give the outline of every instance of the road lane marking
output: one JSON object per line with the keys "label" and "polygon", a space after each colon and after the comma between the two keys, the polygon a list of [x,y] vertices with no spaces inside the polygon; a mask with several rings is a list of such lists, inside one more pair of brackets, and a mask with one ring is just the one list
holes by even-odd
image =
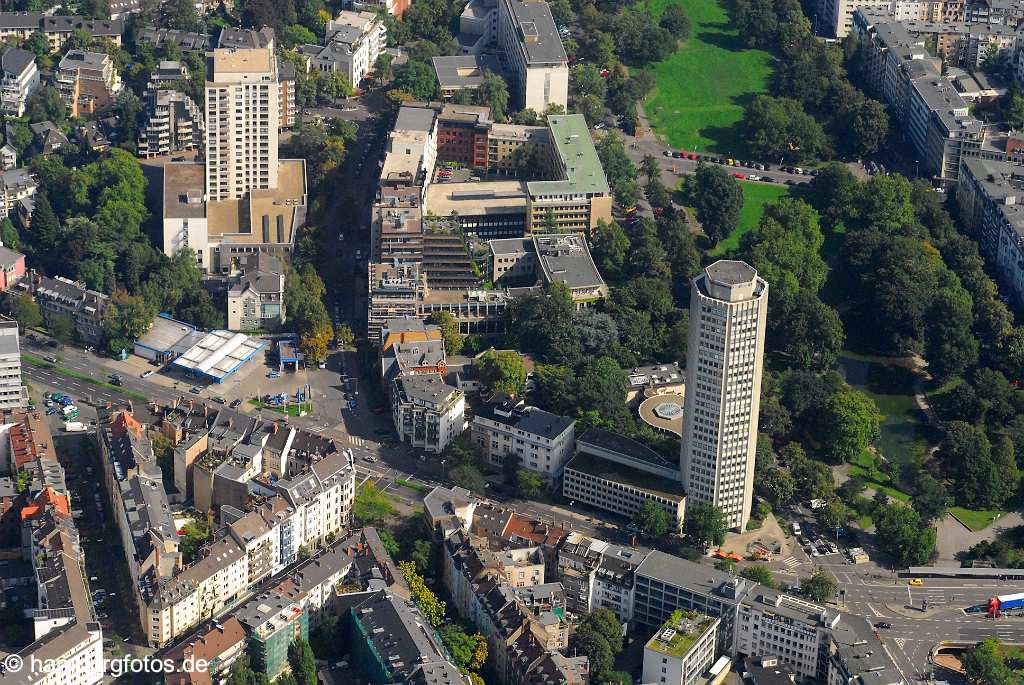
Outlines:
{"label": "road lane marking", "polygon": [[866,603],[866,605],[870,610],[873,614],[873,615],[877,617],[881,617],[884,615],[881,613],[874,607],[870,603]]}

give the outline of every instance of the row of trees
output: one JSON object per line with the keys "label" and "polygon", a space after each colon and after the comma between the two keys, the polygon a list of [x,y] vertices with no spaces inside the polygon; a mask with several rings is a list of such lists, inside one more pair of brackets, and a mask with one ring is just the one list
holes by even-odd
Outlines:
{"label": "row of trees", "polygon": [[843,63],[848,52],[855,49],[855,42],[844,43],[843,49],[817,40],[798,0],[730,0],[727,6],[732,21],[746,45],[770,51],[778,57],[771,85],[772,95],[758,95],[746,106],[744,120],[752,151],[762,159],[795,161],[827,159],[834,154],[859,158],[874,154],[885,141],[889,132],[888,114],[879,102],[866,96],[848,81]]}

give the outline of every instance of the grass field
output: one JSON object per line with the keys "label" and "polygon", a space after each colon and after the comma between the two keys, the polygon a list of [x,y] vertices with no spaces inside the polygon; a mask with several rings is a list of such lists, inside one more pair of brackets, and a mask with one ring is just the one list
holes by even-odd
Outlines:
{"label": "grass field", "polygon": [[788,190],[786,186],[745,181],[738,181],[744,195],[744,203],[741,211],[737,229],[720,243],[708,254],[712,257],[720,256],[738,247],[740,239],[744,234],[757,226],[763,213],[764,206],[788,194]]}
{"label": "grass field", "polygon": [[876,491],[882,491],[893,499],[908,503],[911,496],[899,489],[889,476],[881,471],[876,456],[866,449],[851,466],[849,473],[851,477],[858,476],[865,480],[868,487]]}
{"label": "grass field", "polygon": [[653,128],[674,147],[698,151],[711,151],[744,157],[748,156],[748,149],[739,129],[744,105],[754,95],[765,92],[772,69],[772,57],[764,51],[747,49],[741,43],[735,30],[730,27],[727,14],[718,0],[648,0],[647,6],[657,17],[669,2],[678,2],[684,7],[692,23],[691,36],[671,57],[655,65],[656,87],[644,106]]}
{"label": "grass field", "polygon": [[975,531],[979,531],[983,530],[992,524],[996,518],[997,520],[1007,512],[1000,510],[972,510],[959,507],[954,507],[949,510],[956,518]]}

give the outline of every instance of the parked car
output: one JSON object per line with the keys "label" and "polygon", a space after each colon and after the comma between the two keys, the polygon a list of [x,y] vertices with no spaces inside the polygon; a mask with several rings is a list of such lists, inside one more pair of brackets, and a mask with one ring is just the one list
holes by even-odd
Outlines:
{"label": "parked car", "polygon": [[875,623],[875,627],[881,629],[885,629],[887,630],[892,628],[891,624],[887,622],[883,621]]}
{"label": "parked car", "polygon": [[190,388],[190,393],[195,394],[201,394],[202,390],[202,389],[197,386],[194,386]]}
{"label": "parked car", "polygon": [[226,404],[226,400],[223,396],[217,395],[211,398],[213,402],[215,402],[219,404]]}
{"label": "parked car", "polygon": [[141,375],[142,378],[147,378],[155,374],[157,370],[153,369],[149,369],[151,370],[144,371]]}
{"label": "parked car", "polygon": [[235,399],[229,404],[230,408],[234,409],[238,408],[241,404],[242,403],[241,399]]}

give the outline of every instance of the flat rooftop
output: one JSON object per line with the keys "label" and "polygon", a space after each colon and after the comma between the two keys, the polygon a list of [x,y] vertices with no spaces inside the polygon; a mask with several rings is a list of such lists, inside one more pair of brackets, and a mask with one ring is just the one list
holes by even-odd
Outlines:
{"label": "flat rooftop", "polygon": [[527,209],[527,191],[525,182],[514,180],[504,181],[472,182],[462,183],[433,183],[427,188],[425,204],[431,213],[440,216],[450,216],[453,210],[461,216],[476,215],[525,213]]}
{"label": "flat rooftop", "polygon": [[497,57],[492,55],[477,54],[477,55],[441,56],[432,58],[433,66],[441,89],[453,89],[476,88],[482,84],[485,73],[489,71],[498,74],[502,73],[501,64]]}
{"label": "flat rooftop", "polygon": [[209,74],[211,81],[216,82],[220,81],[225,77],[230,77],[234,75],[270,73],[274,70],[274,57],[269,49],[263,48],[233,49],[217,49],[213,51]]}
{"label": "flat rooftop", "polygon": [[163,198],[164,203],[163,212],[164,218],[201,218],[206,216],[206,205],[203,201],[205,189],[205,169],[203,164],[190,162],[172,162],[163,166],[164,187]]}
{"label": "flat rooftop", "polygon": [[531,195],[588,194],[605,195],[611,192],[585,119],[582,114],[549,115],[547,121],[556,154],[565,170],[565,179],[559,180],[530,182],[528,185]]}
{"label": "flat rooftop", "polygon": [[628,485],[641,491],[676,502],[682,502],[685,498],[685,493],[681,484],[616,462],[612,462],[590,454],[578,454],[566,464],[566,470],[574,470],[606,480]]}
{"label": "flat rooftop", "polygon": [[234,333],[224,330],[217,330],[206,334],[200,341],[191,347],[174,360],[173,364],[187,371],[208,377],[218,381],[223,380],[256,354],[266,344],[262,341],[253,339],[242,333]]}
{"label": "flat rooftop", "polygon": [[[292,160],[279,160],[278,189],[252,190],[243,199],[233,200],[211,201],[207,203],[208,235],[212,238],[221,237],[224,242],[239,244],[293,244],[295,230],[304,222],[306,196],[305,159]],[[264,240],[263,231],[265,223],[269,231],[269,240]],[[278,227],[282,228],[282,239],[278,239]]]}
{"label": "flat rooftop", "polygon": [[204,334],[191,325],[168,317],[158,315],[153,321],[149,330],[137,340],[136,344],[159,352],[166,353],[180,354],[196,344],[203,338]]}
{"label": "flat rooftop", "polygon": [[603,286],[604,282],[593,260],[584,238],[577,234],[551,234],[549,235],[535,235],[533,239],[536,251],[545,279],[549,282],[560,282],[572,289],[579,288],[594,288]]}
{"label": "flat rooftop", "polygon": [[520,0],[502,0],[518,27],[518,43],[528,64],[540,64],[567,63],[567,57],[553,17],[547,2],[524,2]]}

